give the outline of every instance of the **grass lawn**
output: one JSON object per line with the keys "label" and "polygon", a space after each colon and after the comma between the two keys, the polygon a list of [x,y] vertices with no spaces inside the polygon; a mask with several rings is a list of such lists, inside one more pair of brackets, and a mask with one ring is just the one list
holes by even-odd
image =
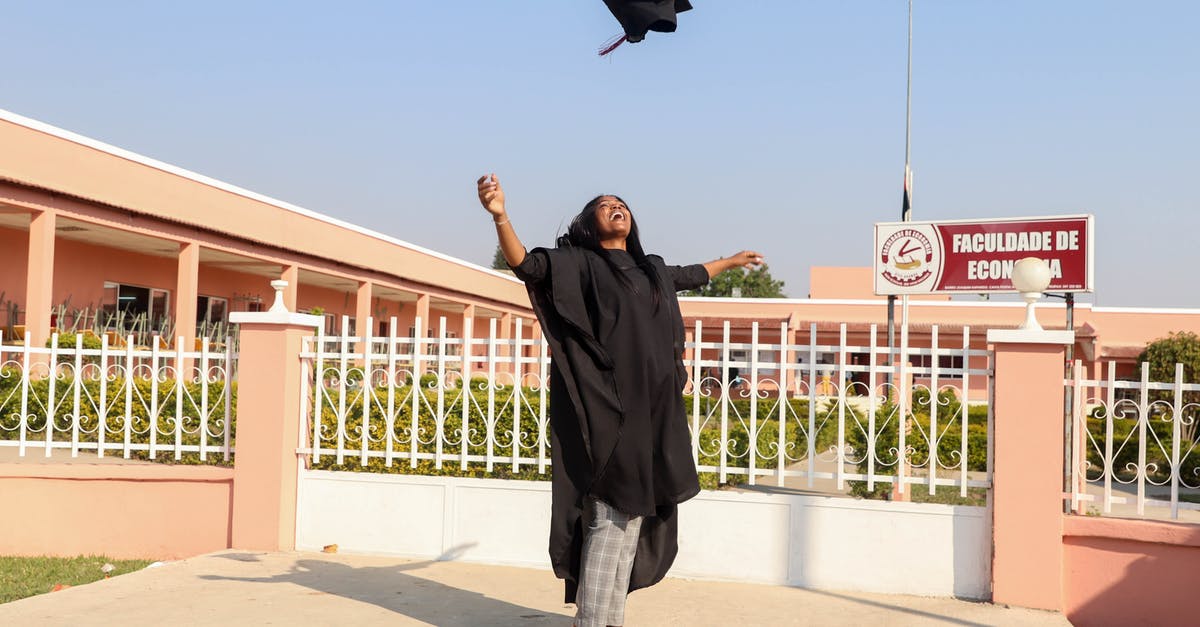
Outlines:
{"label": "grass lawn", "polygon": [[[928,484],[924,483],[908,484],[907,489],[910,502],[918,503],[933,503],[950,505],[987,506],[987,489],[972,487],[968,488],[968,494],[965,498],[961,496],[959,488],[948,486],[940,486],[933,496],[929,494]],[[883,500],[888,498],[893,486],[889,483],[878,482],[873,493],[865,492],[865,482],[850,482],[857,485],[852,486],[851,495],[862,498]]]}
{"label": "grass lawn", "polygon": [[105,578],[102,568],[107,562],[115,567],[108,575],[113,576],[139,570],[150,564],[151,560],[116,560],[100,556],[66,558],[44,557],[14,557],[0,556],[0,603],[5,603],[27,597],[50,592],[56,584],[75,586],[93,582]]}
{"label": "grass lawn", "polygon": [[934,503],[953,505],[985,506],[987,501],[987,490],[983,488],[968,488],[968,496],[964,498],[960,494],[960,489],[956,487],[944,486],[939,486],[935,493],[931,497],[927,484],[910,484],[909,487],[911,502]]}

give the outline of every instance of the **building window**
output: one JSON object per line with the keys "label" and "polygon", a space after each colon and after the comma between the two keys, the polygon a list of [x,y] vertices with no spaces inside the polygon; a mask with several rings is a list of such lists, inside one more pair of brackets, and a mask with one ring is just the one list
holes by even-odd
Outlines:
{"label": "building window", "polygon": [[[962,378],[963,358],[961,355],[938,355],[939,378],[946,378],[951,379]],[[916,368],[921,368],[928,369],[932,368],[933,360],[932,355],[909,355],[909,362]],[[920,376],[931,376],[932,372],[929,371]]]}
{"label": "building window", "polygon": [[[426,335],[428,341],[422,344],[422,354],[436,355],[438,348],[438,339],[434,330],[428,329]],[[462,344],[451,344],[447,341],[445,352],[446,356],[454,356],[462,354]],[[416,336],[416,326],[410,326],[408,332],[408,337],[410,340]],[[447,340],[459,337],[458,333],[453,331],[447,331],[446,336]]]}
{"label": "building window", "polygon": [[210,325],[221,324],[227,322],[228,303],[228,299],[224,298],[207,296],[198,296],[197,301],[196,322],[200,324]]}
{"label": "building window", "polygon": [[140,329],[144,331],[162,329],[170,325],[170,294],[168,290],[104,281],[103,301],[100,308],[101,314],[100,325],[105,329],[128,332]]}

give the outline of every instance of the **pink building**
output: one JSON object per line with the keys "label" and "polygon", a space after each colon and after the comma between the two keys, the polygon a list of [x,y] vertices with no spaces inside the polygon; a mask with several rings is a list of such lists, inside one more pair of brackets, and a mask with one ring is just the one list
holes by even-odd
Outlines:
{"label": "pink building", "polygon": [[21,341],[26,334],[33,345],[44,345],[53,329],[111,331],[114,337],[134,333],[136,342],[148,345],[156,334],[169,346],[179,336],[189,348],[200,334],[221,342],[229,312],[261,310],[272,279],[288,279],[287,305],[307,311],[319,308],[327,317],[330,331],[339,330],[341,317],[347,316],[352,330],[368,316],[380,321],[374,333],[386,331],[387,321],[394,316],[403,334],[417,315],[428,321],[446,317],[449,335],[461,332],[463,317],[509,319],[531,314],[523,285],[511,277],[29,120],[4,112],[0,122],[0,244],[0,325],[5,341]]}
{"label": "pink building", "polygon": [[[340,332],[343,316],[353,333],[368,316],[375,321],[372,333],[385,335],[394,316],[400,333],[410,332],[418,315],[431,335],[443,316],[450,338],[462,332],[464,318],[497,319],[500,337],[510,336],[513,317],[533,317],[523,285],[509,276],[6,112],[0,118],[0,252],[0,329],[6,341],[44,345],[53,330],[107,332],[113,345],[132,333],[138,345],[172,346],[178,337],[190,348],[203,336],[222,343],[229,313],[263,309],[269,279],[288,279],[287,304],[301,311],[320,311],[327,317],[327,332]],[[876,325],[879,343],[887,344],[884,300],[871,294],[867,268],[813,268],[810,299],[683,299],[683,309],[689,328],[703,321],[705,341],[720,339],[710,322],[730,320],[730,341],[747,342],[755,320],[763,341],[778,340],[782,323],[793,343],[813,330],[833,344],[841,330],[829,321],[846,322],[849,343],[867,347],[871,325]],[[1173,331],[1200,331],[1200,311],[1105,308],[1080,305],[1075,309],[1076,355],[1090,370],[1098,360],[1117,359],[1125,376],[1145,343]],[[940,348],[962,348],[964,327],[970,347],[983,348],[987,328],[1013,327],[1022,319],[1018,304],[913,299],[910,345],[929,348],[937,324]],[[1048,329],[1065,324],[1062,303],[1043,303],[1041,316]],[[913,365],[930,365],[933,355],[914,355]],[[816,359],[833,366],[837,356],[822,353]],[[476,336],[487,334],[487,325],[475,323]],[[861,363],[862,354],[851,354],[850,364]],[[947,364],[955,363],[953,355],[938,355]],[[762,354],[760,360],[779,360],[779,355]]]}
{"label": "pink building", "polygon": [[[22,515],[3,519],[0,552],[19,554],[108,552],[117,556],[181,557],[228,547],[262,550],[314,549],[332,538],[355,550],[435,557],[470,550],[470,559],[523,564],[544,560],[548,483],[494,478],[494,471],[546,475],[545,384],[531,385],[503,372],[515,364],[544,378],[548,355],[525,322],[533,317],[523,285],[509,276],[4,112],[0,114],[0,334],[0,356],[15,392],[0,402],[0,452],[16,452],[16,462],[0,460],[0,490]],[[1107,362],[1129,377],[1145,343],[1174,331],[1200,331],[1200,311],[1076,306],[1072,334],[1061,303],[1039,305],[1044,332],[1014,330],[1023,317],[1021,304],[913,299],[905,366],[892,370],[887,352],[886,301],[871,294],[869,268],[813,268],[810,299],[683,299],[694,381],[711,378],[716,393],[691,395],[690,423],[697,469],[725,484],[733,475],[769,490],[704,490],[687,519],[706,523],[684,530],[679,574],[792,585],[960,596],[1061,611],[1082,624],[1190,623],[1183,608],[1200,563],[1197,517],[1188,459],[1200,451],[1178,431],[1195,423],[1182,399],[1200,385],[1176,381],[1169,424],[1149,409],[1149,383],[1104,381]],[[915,389],[899,376],[889,392],[877,376],[908,372],[927,392],[939,371],[970,400],[990,400],[986,421],[968,411],[915,413],[904,398]],[[1172,452],[1143,435],[1132,463],[1083,437],[1095,422],[1175,427]],[[836,498],[854,481],[890,486],[902,502],[908,490],[988,493],[982,507]],[[271,303],[270,280],[287,280],[283,300],[293,313],[242,314],[239,353],[194,352],[203,341],[224,342],[231,313],[263,311]],[[129,338],[151,351],[60,351],[41,349],[54,332],[92,332],[118,347]],[[330,333],[438,336],[438,342],[361,342],[312,337],[321,321]],[[1071,437],[1064,439],[1064,389],[1108,407],[1100,417],[1073,408]],[[484,470],[489,478],[421,476],[417,465]],[[33,453],[43,458],[105,457],[114,464],[22,464]],[[1066,467],[1103,456],[1103,476],[1063,476]],[[398,364],[424,376],[434,364],[439,385],[418,387],[396,372]],[[732,377],[757,379],[764,393],[733,398]],[[1168,513],[1167,522],[1081,516],[1081,512],[1140,518],[1149,507]],[[1140,395],[1133,411],[1114,411],[1116,388]],[[445,359],[469,324],[474,349]],[[1063,382],[1063,357],[1082,359],[1084,372]],[[135,398],[133,379],[140,375],[157,394]],[[462,385],[462,379],[481,371],[489,376],[484,387]],[[161,464],[186,454],[199,456],[200,466]],[[230,389],[238,381],[236,452]],[[346,391],[353,378],[379,400]],[[349,472],[363,470],[408,466],[413,473]],[[890,419],[875,408],[901,398]],[[844,402],[851,391],[866,393],[865,403]],[[988,432],[972,441],[969,419]],[[178,409],[166,414],[158,403],[168,396]],[[130,366],[148,360],[150,377]],[[866,375],[871,386],[843,386]],[[197,389],[184,406],[185,384]],[[118,412],[114,394],[130,399]]]}

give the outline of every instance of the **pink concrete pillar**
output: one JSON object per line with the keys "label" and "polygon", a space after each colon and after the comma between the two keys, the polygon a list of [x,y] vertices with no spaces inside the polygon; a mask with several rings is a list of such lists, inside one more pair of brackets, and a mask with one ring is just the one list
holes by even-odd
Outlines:
{"label": "pink concrete pillar", "polygon": [[299,285],[299,267],[294,265],[290,265],[283,268],[280,279],[288,282],[288,286],[284,290],[284,303],[289,311],[296,311]]}
{"label": "pink concrete pillar", "polygon": [[1062,416],[1064,399],[1063,366],[1066,345],[1073,342],[1073,331],[989,330],[988,339],[994,349],[993,503],[993,602],[1054,611],[1063,610],[1063,550],[1062,546],[1063,472]]}
{"label": "pink concrete pillar", "polygon": [[318,316],[285,312],[239,312],[231,315],[231,322],[240,324],[239,382],[231,541],[233,548],[269,551],[294,550],[298,475],[301,461],[295,452],[300,441],[302,366],[300,356],[303,338],[312,334],[324,320]]}
{"label": "pink concrete pillar", "polygon": [[430,302],[430,296],[427,294],[419,294],[416,301],[415,316],[420,318],[422,322],[422,327],[425,331],[432,327],[429,320]]}
{"label": "pink concrete pillar", "polygon": [[[791,320],[797,316],[793,313],[789,321],[787,329],[786,342],[787,347],[784,351],[783,362],[787,364],[794,364],[796,356],[791,347],[797,346],[797,325]],[[791,391],[792,396],[799,396],[801,393],[801,376],[798,371],[793,370],[789,372]]]}
{"label": "pink concrete pillar", "polygon": [[462,314],[462,331],[461,336],[464,342],[462,353],[465,359],[469,359],[473,354],[473,348],[470,343],[474,339],[475,327],[476,305],[469,303],[464,306]]}
{"label": "pink concrete pillar", "polygon": [[544,342],[542,331],[538,321],[535,316],[529,320],[529,337],[535,342],[527,348],[527,357],[532,358],[532,361],[526,365],[525,372],[530,375],[537,377],[541,371],[537,359],[541,353],[541,347]]}
{"label": "pink concrete pillar", "polygon": [[501,343],[501,347],[497,354],[497,358],[501,360],[497,365],[496,372],[513,374],[511,366],[511,361],[512,349],[503,344],[513,338],[513,313],[503,313],[498,322],[498,339]]}
{"label": "pink concrete pillar", "polygon": [[[371,282],[367,281],[360,281],[357,288],[355,313],[356,323],[356,335],[359,337],[366,337],[369,335],[373,335],[375,330],[370,327],[373,310],[373,286]],[[362,350],[361,346],[357,350]]]}
{"label": "pink concrete pillar", "polygon": [[[686,326],[685,322],[685,341],[683,359],[685,363],[694,360],[694,349],[690,346],[695,340],[695,330],[694,326]],[[694,389],[691,393],[698,393],[699,384],[701,379],[701,371],[698,365],[694,363],[689,373],[694,383]]]}
{"label": "pink concrete pillar", "polygon": [[30,223],[27,262],[27,276],[25,302],[25,334],[31,346],[44,346],[50,335],[50,319],[52,310],[56,223],[56,214],[50,211],[43,211],[32,214]]}
{"label": "pink concrete pillar", "polygon": [[180,244],[177,266],[177,280],[175,294],[175,339],[181,343],[185,351],[192,351],[195,347],[198,291],[199,259],[200,245],[194,242],[184,242]]}
{"label": "pink concrete pillar", "polygon": [[[428,354],[430,349],[429,344],[425,343],[428,333],[431,328],[430,313],[430,296],[427,294],[418,294],[414,315],[414,338],[415,346],[420,347],[420,354]],[[424,372],[425,366],[422,362],[414,363],[414,370],[418,373],[417,378]]]}

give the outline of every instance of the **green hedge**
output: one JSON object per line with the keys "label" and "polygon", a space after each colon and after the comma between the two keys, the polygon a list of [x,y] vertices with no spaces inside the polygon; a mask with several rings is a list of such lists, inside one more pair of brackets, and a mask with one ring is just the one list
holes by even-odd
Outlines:
{"label": "green hedge", "polygon": [[[880,406],[876,412],[875,474],[894,474],[899,442],[900,425],[906,422],[905,446],[910,450],[906,463],[910,465],[916,463],[928,466],[930,453],[931,395],[928,390],[918,389],[913,392],[911,413],[907,422],[897,416],[897,406],[889,402]],[[960,461],[962,440],[962,405],[954,391],[946,389],[938,392],[937,455],[939,474],[948,474],[944,468],[954,467],[956,472]],[[967,427],[967,448],[966,463],[968,471],[987,471],[987,406],[968,406],[966,411]],[[851,494],[870,498],[885,498],[892,488],[892,483],[876,483],[874,491],[868,491],[866,482],[855,481],[851,483]],[[856,452],[855,457],[864,456],[868,448],[867,436],[863,429],[848,430],[847,442]],[[860,473],[868,472],[866,457],[858,465]],[[890,467],[881,466],[879,459],[894,465]]]}
{"label": "green hedge", "polygon": [[[420,459],[414,469],[406,455],[412,450],[409,443],[394,443],[393,450],[396,454],[390,467],[382,457],[370,458],[364,466],[356,453],[360,446],[358,433],[363,423],[361,388],[348,389],[344,448],[353,450],[338,464],[334,455],[321,455],[311,466],[316,469],[428,475],[540,480],[548,480],[550,475],[539,473],[536,463],[513,472],[511,463],[495,463],[492,472],[487,472],[485,462],[471,462],[464,472],[458,460],[444,460],[439,469],[434,459]],[[437,390],[432,387],[438,379],[432,374],[420,378],[421,399],[418,412],[418,426],[422,440],[435,440],[429,443],[419,443],[418,452],[436,453],[437,422],[429,408],[436,410]],[[483,444],[468,444],[468,455],[486,455],[486,423],[480,412],[486,417],[488,390],[478,388],[485,380],[473,379],[467,391],[473,399],[468,419],[470,428],[476,434],[470,439]],[[386,451],[386,415],[388,386],[370,387],[371,401],[368,406],[369,450],[379,452]],[[526,435],[523,442],[534,447],[531,451],[522,447],[522,456],[536,458],[540,408],[539,391],[522,387],[521,429]],[[392,389],[395,408],[394,436],[408,439],[412,421],[411,376]],[[336,448],[338,392],[336,388],[327,388],[321,400],[321,422],[325,432],[320,443],[323,448]],[[462,388],[445,390],[445,420],[442,431],[446,438],[458,440],[457,434],[462,428]],[[496,434],[512,428],[514,408],[509,400],[514,394],[513,386],[502,386],[495,390]],[[461,453],[461,445],[442,442],[443,452],[448,455]],[[506,437],[497,438],[510,445],[505,450],[494,448],[497,458],[511,452],[511,440]],[[546,455],[549,460],[549,447],[547,442]]]}
{"label": "green hedge", "polygon": [[[1170,476],[1170,457],[1173,446],[1173,429],[1170,412],[1168,412],[1153,416],[1147,421],[1146,438],[1147,443],[1146,460],[1148,477],[1155,482],[1167,481]],[[1128,418],[1114,418],[1112,444],[1114,477],[1124,481],[1136,479],[1136,468],[1141,443],[1136,412],[1131,411]],[[1087,430],[1091,437],[1084,443],[1090,468],[1086,471],[1088,478],[1094,480],[1103,477],[1107,422],[1105,415],[1106,410],[1101,406],[1089,412],[1086,422]],[[1194,485],[1200,481],[1200,449],[1192,450],[1197,444],[1185,436],[1180,439],[1181,477],[1190,484]]]}
{"label": "green hedge", "polygon": [[[548,480],[551,472],[539,473],[536,465],[523,465],[513,473],[511,461],[501,462],[499,458],[511,454],[511,441],[506,434],[499,436],[507,446],[494,448],[497,460],[490,474],[483,462],[471,461],[463,471],[458,460],[444,460],[440,469],[432,459],[421,459],[414,470],[407,457],[411,444],[394,444],[395,457],[390,468],[382,458],[370,458],[364,467],[356,453],[361,445],[356,435],[362,426],[362,397],[357,389],[347,393],[351,409],[347,410],[345,448],[350,449],[340,465],[333,456],[322,455],[313,466],[319,469],[433,475]],[[749,452],[750,400],[738,399],[727,402],[728,468],[748,468],[751,454],[755,456],[756,469],[776,469],[780,425],[775,397],[757,401],[757,448]],[[940,394],[938,455],[943,466],[957,464],[961,440],[960,404],[951,391]],[[700,400],[700,466],[720,467],[720,401],[706,396]],[[789,459],[804,459],[808,448],[808,399],[787,399],[785,446]],[[987,439],[987,407],[968,407],[967,464],[971,471],[986,471]],[[928,457],[928,441],[916,428],[929,432],[928,393],[914,393],[914,410],[906,443],[913,451],[910,460],[921,461]],[[817,405],[815,448],[818,454],[829,452],[837,443],[837,406],[835,401]],[[459,454],[458,431],[461,427],[461,389],[444,390],[446,407],[443,434],[457,442],[443,444],[444,454]],[[375,387],[369,409],[371,451],[384,451],[386,387]],[[437,433],[437,424],[428,409],[436,403],[435,377],[425,376],[422,381],[418,427],[427,441]],[[882,422],[894,408],[886,403],[877,410],[877,456],[887,460],[898,443],[898,425],[895,419],[886,425]],[[536,390],[522,388],[521,429],[526,435],[525,444],[535,445],[538,432],[539,395]],[[403,385],[393,389],[397,412],[395,434],[407,439],[411,424],[411,386]],[[514,390],[510,385],[495,390],[497,435],[512,428]],[[337,391],[330,389],[322,400],[323,448],[335,448]],[[860,415],[857,422],[848,410],[845,425],[846,440],[857,458],[866,452],[866,418]],[[485,424],[479,412],[486,412],[487,389],[469,388],[472,400],[470,421],[475,443],[484,440]],[[717,472],[701,473],[701,486],[712,490],[720,486]],[[485,442],[468,445],[469,454],[486,455]],[[747,475],[729,473],[726,484],[746,483]],[[684,403],[690,428],[693,398],[686,395]],[[417,451],[433,454],[436,444],[421,442]],[[523,456],[536,457],[536,448],[522,451]],[[877,464],[876,473],[886,470]],[[955,421],[946,429],[951,415]],[[866,472],[865,460],[859,470]]]}
{"label": "green hedge", "polygon": [[[458,460],[445,460],[439,469],[435,460],[420,459],[415,470],[407,458],[394,457],[390,468],[382,457],[370,458],[364,467],[358,455],[352,452],[338,465],[334,456],[322,455],[312,466],[318,469],[451,476],[484,477],[548,480],[551,472],[539,473],[536,463],[513,472],[511,462],[496,462],[491,473],[486,472],[486,463],[471,461],[465,471]],[[728,427],[731,454],[726,462],[731,467],[749,467],[749,399],[730,400]],[[771,454],[778,442],[778,408],[773,399],[757,402],[759,444],[756,455],[758,467],[774,468],[776,462]],[[720,420],[718,402],[707,398],[702,401],[701,413],[714,412],[700,431],[700,465],[719,465]],[[385,451],[387,387],[379,386],[372,389],[368,413],[371,451]],[[522,456],[536,458],[540,399],[537,389],[522,388],[521,429],[526,435],[524,443],[535,448],[522,450]],[[501,432],[511,429],[513,417],[512,386],[502,386],[495,391],[496,433],[505,446],[494,448],[497,458],[511,454],[511,438]],[[456,455],[462,451],[457,435],[462,425],[462,392],[458,388],[444,391],[446,407],[443,431],[455,444],[443,443],[443,453]],[[472,398],[470,426],[476,433],[467,449],[470,455],[486,455],[485,422],[479,413],[486,413],[488,391],[478,388],[478,379],[468,391]],[[795,420],[807,425],[807,399],[788,400],[791,406],[785,444],[793,458],[807,449],[807,439]],[[437,433],[436,421],[427,408],[436,408],[436,378],[426,374],[422,379],[418,427],[427,441]],[[362,446],[357,436],[362,424],[362,396],[358,388],[347,392],[348,409],[345,422],[346,448],[356,451]],[[412,404],[410,384],[393,388],[396,436],[406,439],[411,428]],[[336,448],[337,406],[339,399],[336,389],[329,389],[322,401],[323,448]],[[833,445],[837,431],[827,427],[819,432],[816,444],[819,450]],[[703,472],[700,483],[707,488],[718,488],[717,475]],[[417,446],[420,453],[435,453],[436,444],[422,442]],[[411,443],[394,444],[395,453],[408,454]],[[690,427],[693,398],[684,397]],[[744,483],[745,475],[729,475],[728,483]]]}

